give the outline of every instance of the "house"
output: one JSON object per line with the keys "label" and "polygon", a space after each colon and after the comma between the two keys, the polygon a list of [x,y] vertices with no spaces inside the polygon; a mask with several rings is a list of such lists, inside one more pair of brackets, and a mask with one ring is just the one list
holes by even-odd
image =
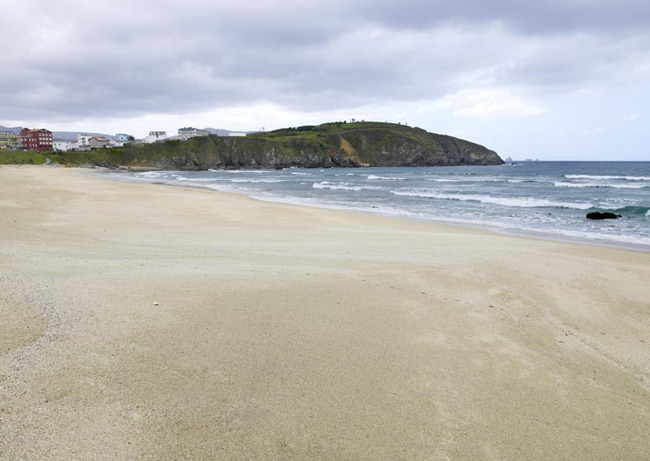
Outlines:
{"label": "house", "polygon": [[133,140],[133,136],[126,134],[123,133],[119,133],[114,136],[114,141],[117,143],[124,143]]}
{"label": "house", "polygon": [[243,132],[231,132],[227,134],[229,135],[227,136],[232,137],[243,137],[247,136],[247,133]]}
{"label": "house", "polygon": [[204,136],[208,136],[210,133],[207,131],[195,128],[189,127],[186,127],[178,129],[178,135],[181,141],[184,141],[194,137]]}
{"label": "house", "polygon": [[113,137],[113,141],[111,142],[110,147],[124,147],[125,144],[136,141],[135,140],[135,138],[131,135],[126,134],[122,133],[118,133]]}
{"label": "house", "polygon": [[81,133],[77,135],[77,147],[85,147],[89,146],[89,142],[92,135]]}
{"label": "house", "polygon": [[152,143],[165,140],[167,136],[166,131],[151,131],[148,136],[144,138],[144,143]]}
{"label": "house", "polygon": [[66,151],[70,150],[70,143],[64,140],[54,140],[53,143],[53,149],[56,151]]}
{"label": "house", "polygon": [[45,129],[30,129],[24,128],[20,133],[22,144],[24,150],[39,151],[49,151],[53,150],[52,132]]}
{"label": "house", "polygon": [[103,148],[107,147],[110,141],[106,137],[100,136],[94,136],[89,139],[88,144],[90,148]]}
{"label": "house", "polygon": [[0,149],[5,150],[18,150],[21,146],[21,136],[18,134],[11,131],[0,131]]}

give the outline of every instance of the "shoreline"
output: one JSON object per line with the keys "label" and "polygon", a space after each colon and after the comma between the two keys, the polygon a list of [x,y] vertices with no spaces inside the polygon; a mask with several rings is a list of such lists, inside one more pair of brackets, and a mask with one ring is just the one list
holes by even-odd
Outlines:
{"label": "shoreline", "polygon": [[649,442],[650,346],[650,254],[643,252],[516,237],[466,227],[262,201],[236,194],[98,179],[84,170],[0,166],[0,406],[0,457],[7,459],[225,459],[475,460],[560,459],[573,460],[648,459]]}
{"label": "shoreline", "polygon": [[[451,220],[441,220],[433,218],[423,218],[412,216],[391,214],[364,208],[350,208],[331,206],[324,202],[309,201],[309,203],[303,201],[299,198],[292,199],[287,197],[266,197],[259,195],[255,195],[255,191],[245,192],[225,191],[192,184],[175,184],[171,182],[108,178],[112,172],[103,172],[95,174],[99,178],[128,183],[160,185],[174,187],[197,189],[204,190],[215,193],[232,194],[264,202],[285,204],[295,206],[301,206],[322,209],[364,214],[389,218],[431,223],[456,227],[482,230],[502,235],[536,239],[548,241],[570,243],[643,252],[650,252],[650,245],[623,242],[605,239],[581,237],[564,234],[560,232],[556,233],[515,228],[501,228],[493,225]],[[90,168],[89,173],[94,172]],[[245,170],[232,170],[236,171],[247,171]]]}

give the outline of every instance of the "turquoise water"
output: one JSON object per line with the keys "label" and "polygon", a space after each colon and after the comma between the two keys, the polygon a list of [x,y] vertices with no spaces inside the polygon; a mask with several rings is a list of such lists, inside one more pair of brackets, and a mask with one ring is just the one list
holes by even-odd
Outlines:
{"label": "turquoise water", "polygon": [[[253,170],[189,172],[185,171],[161,171],[138,173],[111,173],[112,177],[133,181],[155,182],[246,194],[260,199],[368,212],[392,216],[466,224],[511,233],[529,234],[650,250],[650,162],[528,162],[511,165],[471,167],[411,167],[389,168]],[[612,211],[624,217],[616,220],[592,221],[585,218],[588,211]]]}

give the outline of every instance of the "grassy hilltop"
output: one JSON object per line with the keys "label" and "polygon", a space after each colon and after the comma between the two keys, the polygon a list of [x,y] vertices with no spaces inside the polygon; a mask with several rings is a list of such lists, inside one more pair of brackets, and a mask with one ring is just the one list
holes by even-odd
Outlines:
{"label": "grassy hilltop", "polygon": [[434,134],[421,129],[396,124],[373,122],[335,122],[314,126],[304,126],[254,134],[244,137],[220,137],[213,135],[194,138],[187,141],[169,141],[152,144],[135,144],[119,149],[101,149],[89,152],[63,153],[52,159],[67,164],[90,164],[102,166],[132,166],[173,169],[241,168],[327,167],[384,166],[440,166],[463,165],[490,165],[504,163],[496,153],[480,145],[449,136]]}

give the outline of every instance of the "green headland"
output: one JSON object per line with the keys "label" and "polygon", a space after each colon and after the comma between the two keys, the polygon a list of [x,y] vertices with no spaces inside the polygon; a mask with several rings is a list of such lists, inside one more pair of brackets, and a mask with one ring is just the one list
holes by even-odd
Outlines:
{"label": "green headland", "polygon": [[146,144],[132,144],[116,149],[100,149],[82,152],[27,153],[0,153],[0,163],[43,163],[46,157],[52,161],[67,165],[90,165],[114,168],[119,167],[134,167],[201,170],[225,168],[271,168],[304,167],[311,168],[378,166],[443,166],[466,165],[496,165],[504,163],[497,153],[478,144],[450,136],[431,133],[421,129],[398,124],[374,122],[335,122],[318,125],[288,128],[251,134],[245,137],[221,137],[214,135],[193,138],[186,141],[175,140]]}

